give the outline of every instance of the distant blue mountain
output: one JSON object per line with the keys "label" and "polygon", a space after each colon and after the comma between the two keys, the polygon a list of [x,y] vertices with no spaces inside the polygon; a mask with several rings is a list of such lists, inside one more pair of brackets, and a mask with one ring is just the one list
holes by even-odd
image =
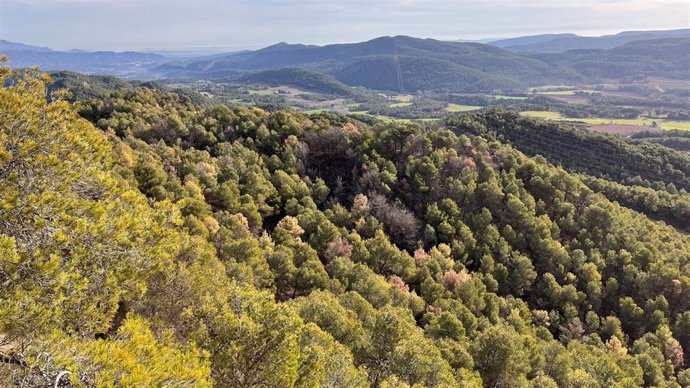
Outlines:
{"label": "distant blue mountain", "polygon": [[564,38],[579,37],[578,35],[569,33],[563,34],[546,34],[526,36],[487,41],[486,43],[497,47],[503,48],[520,47],[528,45],[536,45],[551,41],[555,39]]}
{"label": "distant blue mountain", "polygon": [[53,51],[49,48],[30,45],[0,39],[0,52],[15,51],[25,51],[44,52]]}
{"label": "distant blue mountain", "polygon": [[609,35],[594,37],[586,37],[573,34],[552,34],[528,36],[493,41],[488,44],[518,52],[553,53],[557,53],[574,50],[602,49],[606,50],[621,46],[634,41],[690,37],[690,29],[680,29],[678,30],[644,31],[629,31],[623,32],[613,35]]}
{"label": "distant blue mountain", "polygon": [[[541,61],[485,44],[461,42],[448,42],[431,39],[421,39],[405,36],[375,38],[365,42],[320,46],[280,43],[259,50],[194,61],[169,63],[154,69],[161,77],[220,78],[242,73],[289,68],[299,68],[327,75],[349,86],[362,86],[370,89],[409,92],[421,90],[441,90],[474,92],[523,90],[529,85],[546,81],[571,80],[578,75],[568,69],[562,69]],[[267,73],[271,78],[276,73]],[[286,76],[285,72],[277,75]]]}
{"label": "distant blue mountain", "polygon": [[127,77],[143,75],[150,69],[170,60],[170,58],[156,54],[136,52],[116,52],[102,51],[92,52],[81,50],[57,51],[47,48],[28,45],[4,40],[0,40],[0,52],[8,57],[10,66],[16,68],[38,67],[45,71],[56,70],[69,70],[87,73],[109,74]]}

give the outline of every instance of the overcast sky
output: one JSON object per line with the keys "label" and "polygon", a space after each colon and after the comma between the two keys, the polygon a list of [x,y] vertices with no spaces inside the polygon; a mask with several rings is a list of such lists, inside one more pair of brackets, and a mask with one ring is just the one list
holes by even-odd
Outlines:
{"label": "overcast sky", "polygon": [[585,35],[597,35],[629,30],[690,28],[690,0],[396,0],[82,0],[0,0],[0,38],[8,40],[60,49],[70,48],[116,50],[222,48],[227,50],[257,48],[279,42],[320,44],[361,41],[384,35],[405,35],[452,40],[500,37],[556,32],[573,32]]}

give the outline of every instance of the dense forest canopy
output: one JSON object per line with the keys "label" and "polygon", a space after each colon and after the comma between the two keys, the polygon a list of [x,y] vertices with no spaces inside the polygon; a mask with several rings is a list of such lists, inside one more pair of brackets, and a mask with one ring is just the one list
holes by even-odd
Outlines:
{"label": "dense forest canopy", "polygon": [[[292,111],[200,104],[183,95],[154,88],[128,87],[71,105],[56,91],[46,100],[46,78],[34,72],[15,73],[1,69],[0,103],[0,380],[19,386],[56,386],[400,387],[690,387],[690,237],[664,222],[666,216],[610,200],[608,196],[685,195],[642,177],[638,186],[629,186],[635,170],[619,173],[578,168],[575,176],[564,158],[557,168],[544,157],[521,152],[521,145],[500,130],[557,125],[524,123],[500,109],[481,115],[465,115],[439,128],[392,123],[367,124],[328,112],[308,116]],[[640,159],[636,148],[619,145],[615,156],[643,162],[683,184],[683,161]],[[570,129],[550,129],[549,139]]]}

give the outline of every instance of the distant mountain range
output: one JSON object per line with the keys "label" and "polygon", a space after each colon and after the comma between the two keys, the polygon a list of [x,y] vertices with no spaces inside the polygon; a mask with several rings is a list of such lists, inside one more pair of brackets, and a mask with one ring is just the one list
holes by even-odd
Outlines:
{"label": "distant mountain range", "polygon": [[45,70],[69,70],[144,79],[209,79],[242,84],[253,83],[288,85],[331,94],[349,95],[355,85],[370,89],[408,93],[423,90],[458,92],[524,92],[528,87],[549,84],[591,82],[628,77],[653,76],[690,79],[690,29],[666,31],[628,32],[600,37],[583,37],[572,34],[549,34],[498,40],[487,44],[471,42],[450,42],[401,36],[376,38],[366,42],[320,46],[281,43],[258,50],[183,59],[176,59],[157,54],[137,52],[114,52],[56,51],[46,48],[0,40],[0,51],[8,56],[12,67],[37,66]]}
{"label": "distant mountain range", "polygon": [[11,51],[24,51],[43,52],[54,51],[49,48],[30,45],[0,39],[0,52],[5,53]]}
{"label": "distant mountain range", "polygon": [[579,36],[574,34],[550,34],[527,36],[491,41],[488,44],[513,51],[522,52],[546,52],[559,53],[571,50],[602,49],[611,49],[635,41],[690,37],[690,29],[681,29],[679,30],[647,31],[631,31],[623,32],[613,35],[609,35],[594,37]]}
{"label": "distant mountain range", "polygon": [[561,68],[545,62],[484,44],[460,42],[447,42],[430,39],[420,39],[403,36],[383,37],[360,43],[317,46],[281,43],[256,51],[228,55],[211,59],[184,63],[169,63],[152,70],[160,76],[196,78],[209,76],[218,77],[231,77],[243,72],[273,70],[289,67],[297,67],[327,75],[349,86],[362,86],[371,89],[410,92],[421,90],[478,91],[505,90],[521,90],[529,85],[546,81],[551,82],[576,79],[578,75],[566,68]]}
{"label": "distant mountain range", "polygon": [[10,66],[19,68],[36,66],[44,70],[70,70],[88,73],[109,74],[121,76],[140,76],[147,77],[148,70],[155,66],[162,64],[171,59],[164,56],[154,54],[135,52],[109,52],[105,51],[97,52],[71,51],[67,52],[47,50],[34,51],[29,49],[11,50],[4,49],[0,51],[8,57]]}
{"label": "distant mountain range", "polygon": [[607,50],[572,50],[562,53],[540,53],[530,54],[531,57],[544,61],[555,66],[566,66],[572,69],[587,79],[592,80],[620,79],[626,77],[653,76],[686,80],[690,80],[690,37],[635,41]]}

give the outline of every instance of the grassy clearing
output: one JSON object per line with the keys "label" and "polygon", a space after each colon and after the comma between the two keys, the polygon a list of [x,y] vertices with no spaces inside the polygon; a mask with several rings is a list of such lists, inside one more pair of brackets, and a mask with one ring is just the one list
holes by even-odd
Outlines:
{"label": "grassy clearing", "polygon": [[412,101],[413,97],[412,95],[394,95],[396,96],[391,96],[391,100],[392,99],[401,103],[409,103]]}
{"label": "grassy clearing", "polygon": [[350,112],[356,114],[360,114],[372,117],[385,122],[394,123],[403,123],[424,122],[435,122],[441,119],[435,118],[431,118],[409,119],[404,119],[381,115],[374,115],[364,111],[362,112]]}
{"label": "grassy clearing", "polygon": [[618,119],[596,118],[565,118],[565,120],[575,121],[582,122],[588,124],[613,124],[630,125],[647,126],[651,126],[653,121],[656,120],[637,118],[639,119]]}
{"label": "grassy clearing", "polygon": [[480,106],[465,105],[455,104],[449,104],[447,108],[448,113],[449,112],[462,112],[476,110],[483,108]]}
{"label": "grassy clearing", "polygon": [[681,121],[665,120],[661,120],[660,125],[663,129],[670,129],[689,130],[690,132],[690,121]]}
{"label": "grassy clearing", "polygon": [[653,122],[656,122],[659,128],[667,130],[673,129],[684,130],[690,130],[690,121],[683,121],[659,119],[642,118],[632,119],[619,119],[597,118],[580,118],[562,117],[559,112],[543,111],[524,111],[520,114],[531,117],[555,120],[580,122],[591,125],[613,124],[642,126],[652,128],[653,126]]}
{"label": "grassy clearing", "polygon": [[566,120],[578,121],[590,124],[612,124],[633,125],[651,127],[653,126],[653,122],[656,122],[658,127],[665,129],[669,129],[690,130],[690,121],[682,121],[659,119],[640,118],[636,119],[617,119],[595,118],[566,118]]}
{"label": "grassy clearing", "polygon": [[400,102],[398,103],[390,104],[389,107],[393,108],[402,107],[411,106],[414,104],[410,102]]}
{"label": "grassy clearing", "polygon": [[400,119],[382,115],[370,115],[382,121],[389,122],[408,123],[412,122],[412,120],[408,119]]}

